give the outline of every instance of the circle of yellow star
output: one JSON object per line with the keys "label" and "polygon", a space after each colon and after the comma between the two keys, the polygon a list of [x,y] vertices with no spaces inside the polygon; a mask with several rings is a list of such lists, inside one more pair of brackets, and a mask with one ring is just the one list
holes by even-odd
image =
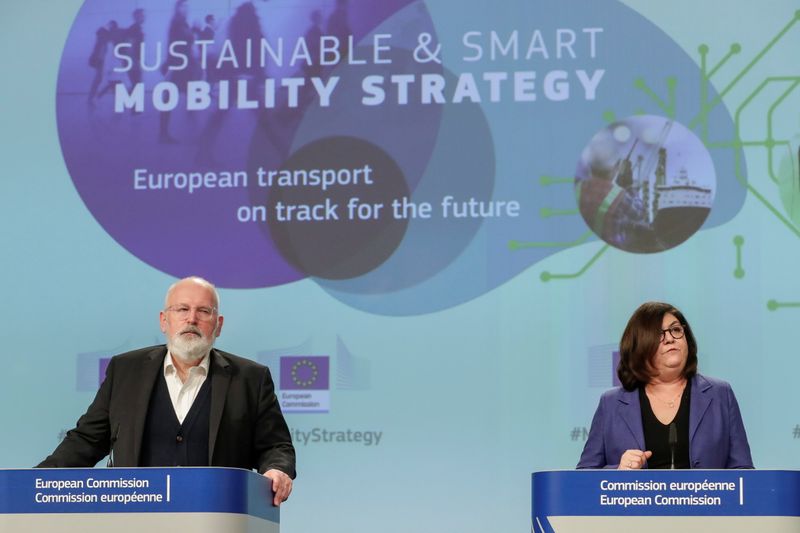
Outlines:
{"label": "circle of yellow star", "polygon": [[[291,370],[292,381],[297,385],[304,388],[314,384],[318,376],[318,367],[311,361],[304,358],[293,364]],[[298,374],[298,371],[305,366],[311,370],[311,376],[307,379],[301,379]]]}

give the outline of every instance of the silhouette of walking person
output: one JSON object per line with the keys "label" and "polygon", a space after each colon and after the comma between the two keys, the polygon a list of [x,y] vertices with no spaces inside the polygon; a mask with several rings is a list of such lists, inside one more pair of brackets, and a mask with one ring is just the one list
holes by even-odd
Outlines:
{"label": "silhouette of walking person", "polygon": [[[259,15],[255,5],[252,1],[246,1],[239,5],[228,23],[227,36],[236,57],[245,58],[248,43],[260,43],[264,36]],[[249,65],[242,61],[235,65],[227,61],[224,66],[218,70],[215,65],[209,67],[209,74],[213,74],[214,80],[226,80],[230,82],[231,88],[231,98],[237,98],[238,86],[234,83],[241,78],[250,80],[248,97],[252,99],[257,98],[258,94],[257,82],[261,81],[265,74],[258,61],[254,61]],[[196,159],[198,163],[212,166],[216,165],[213,155],[218,136],[222,128],[229,111],[220,109],[214,112],[207,122],[199,138]]]}
{"label": "silhouette of walking person", "polygon": [[[199,41],[213,42],[216,35],[216,21],[214,15],[208,13],[204,20],[205,24],[204,27],[196,32]],[[216,74],[216,68],[217,58],[216,54],[208,53],[207,56],[205,76],[206,80],[210,83],[213,83],[218,77]]]}
{"label": "silhouette of walking person", "polygon": [[110,20],[105,26],[101,26],[96,32],[96,37],[92,52],[89,57],[88,63],[91,68],[95,70],[95,74],[91,83],[87,101],[90,106],[94,106],[94,101],[98,96],[98,89],[103,80],[105,65],[105,60],[107,53],[109,44],[112,43],[115,35],[118,30],[118,25],[116,21]]}
{"label": "silhouette of walking person", "polygon": [[213,41],[215,36],[216,30],[216,24],[214,15],[209,14],[204,18],[205,25],[198,33],[198,37],[203,40]]}
{"label": "silhouette of walking person", "polygon": [[[194,54],[194,32],[188,21],[189,7],[188,0],[176,0],[173,17],[170,22],[168,33],[168,49],[172,49],[173,43],[178,42],[186,43],[185,48],[179,47],[185,56],[185,60],[173,54],[169,55],[166,61],[162,64],[161,71],[166,78],[177,86],[179,92],[185,95],[188,82],[196,78],[198,69],[197,60]],[[170,134],[169,130],[171,115],[171,111],[161,111],[159,119],[159,142],[166,144],[175,144],[179,142]]]}
{"label": "silhouette of walking person", "polygon": [[303,65],[304,74],[308,77],[319,77],[322,73],[322,67],[320,63],[320,59],[322,30],[322,26],[323,18],[320,9],[316,9],[311,12],[309,19],[310,25],[304,34],[304,38],[308,47],[309,54],[311,58],[311,62]]}
{"label": "silhouette of walking person", "polygon": [[338,39],[341,52],[340,62],[348,58],[351,52],[349,48],[349,38],[352,33],[349,20],[349,15],[348,0],[336,0],[336,6],[334,10],[328,18],[326,31],[327,35],[334,36]]}
{"label": "silhouette of walking person", "polygon": [[141,46],[144,41],[144,35],[143,26],[145,19],[145,13],[142,8],[138,8],[133,11],[133,23],[125,31],[125,41],[131,44],[130,54],[132,65],[128,72],[128,76],[131,83],[131,89],[142,80],[141,51]]}

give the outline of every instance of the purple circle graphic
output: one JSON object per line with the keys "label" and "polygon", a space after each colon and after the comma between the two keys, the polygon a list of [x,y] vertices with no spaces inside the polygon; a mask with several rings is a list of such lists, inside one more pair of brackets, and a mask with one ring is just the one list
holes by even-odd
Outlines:
{"label": "purple circle graphic", "polygon": [[[78,193],[96,220],[120,245],[151,266],[176,277],[197,273],[224,287],[246,288],[281,285],[311,275],[332,275],[322,267],[312,268],[289,253],[285,243],[275,243],[272,231],[263,231],[275,219],[253,202],[254,197],[280,197],[275,189],[260,191],[258,168],[251,168],[254,140],[259,144],[257,159],[265,172],[283,169],[293,157],[294,138],[307,110],[332,97],[332,106],[344,106],[357,95],[328,94],[343,58],[387,18],[410,3],[406,0],[392,0],[378,4],[362,0],[336,3],[320,8],[301,3],[289,10],[273,3],[240,0],[176,1],[140,8],[130,1],[86,0],[73,23],[62,55],[56,99],[58,131],[66,165]],[[314,61],[305,63],[291,58],[301,40]],[[324,57],[319,45],[324,34],[326,46],[338,45]],[[357,273],[380,259],[374,258],[347,272]],[[266,123],[270,127],[266,143],[260,135]],[[320,223],[321,236],[335,230]],[[429,132],[431,124],[423,123],[418,128]],[[340,120],[350,123],[358,117],[346,116]]]}
{"label": "purple circle graphic", "polygon": [[[265,196],[260,188],[254,188],[255,195],[261,193],[268,212],[275,214],[272,221],[265,225],[281,254],[298,270],[309,276],[326,279],[350,279],[372,271],[392,255],[403,239],[408,222],[406,218],[396,218],[392,204],[410,196],[405,178],[397,163],[381,149],[372,143],[351,137],[333,137],[318,140],[296,151],[278,171],[273,171],[266,180],[291,182],[291,186],[271,188]],[[303,185],[317,182],[314,186]]]}

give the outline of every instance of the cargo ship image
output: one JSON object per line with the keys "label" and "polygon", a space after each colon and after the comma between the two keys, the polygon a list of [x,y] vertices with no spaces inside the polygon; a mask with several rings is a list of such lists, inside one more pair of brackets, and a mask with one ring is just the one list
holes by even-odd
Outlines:
{"label": "cargo ship image", "polygon": [[635,140],[626,157],[617,162],[614,183],[639,199],[644,210],[644,218],[643,223],[651,229],[650,238],[638,243],[639,252],[655,252],[668,249],[678,245],[686,240],[702,226],[709,214],[713,204],[714,190],[706,185],[707,181],[694,180],[686,167],[682,167],[673,174],[668,167],[668,150],[664,145],[673,125],[671,120],[664,124],[654,143],[644,147],[635,154],[639,139]]}
{"label": "cargo ship image", "polygon": [[691,180],[686,169],[681,167],[679,174],[663,185],[656,185],[653,227],[658,240],[665,248],[670,248],[681,243],[700,228],[710,213],[713,201],[713,189],[703,187]]}

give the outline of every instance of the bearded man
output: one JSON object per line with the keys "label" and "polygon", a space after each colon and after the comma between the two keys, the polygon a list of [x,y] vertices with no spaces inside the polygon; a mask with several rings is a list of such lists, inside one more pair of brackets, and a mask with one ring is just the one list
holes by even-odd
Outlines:
{"label": "bearded man", "polygon": [[289,431],[280,409],[269,370],[255,362],[212,348],[225,320],[219,312],[219,295],[211,283],[199,277],[189,277],[176,282],[167,291],[164,308],[159,315],[161,331],[166,335],[166,344],[140,349],[113,357],[108,365],[106,376],[89,408],[52,454],[37,466],[42,468],[90,467],[109,454],[109,465],[119,467],[218,466],[254,469],[272,481],[275,506],[288,499],[295,474],[295,452]]}

